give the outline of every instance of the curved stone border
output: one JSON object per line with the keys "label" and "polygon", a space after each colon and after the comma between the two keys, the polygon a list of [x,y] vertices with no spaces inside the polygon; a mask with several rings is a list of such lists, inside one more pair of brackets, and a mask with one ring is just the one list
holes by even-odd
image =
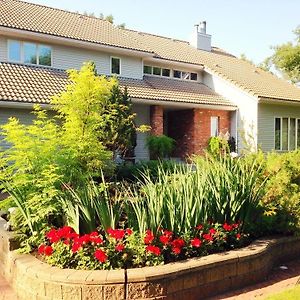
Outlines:
{"label": "curved stone border", "polygon": [[13,251],[17,246],[12,234],[2,229],[5,221],[0,219],[0,273],[10,281],[21,299],[53,300],[71,300],[138,299],[169,299],[173,300],[190,299],[202,299],[229,290],[239,288],[263,280],[270,271],[274,264],[299,257],[300,251],[300,237],[285,237],[277,239],[268,239],[258,240],[245,248],[169,264],[161,266],[138,268],[140,269],[86,271],[66,269],[63,270],[49,265],[40,261],[31,255],[21,255]]}

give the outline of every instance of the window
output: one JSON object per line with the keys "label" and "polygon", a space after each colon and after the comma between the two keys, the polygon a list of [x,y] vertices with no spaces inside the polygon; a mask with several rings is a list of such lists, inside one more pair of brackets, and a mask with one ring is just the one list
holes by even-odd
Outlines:
{"label": "window", "polygon": [[219,117],[211,117],[211,136],[214,137],[218,136],[219,134]]}
{"label": "window", "polygon": [[120,73],[120,58],[112,57],[111,58],[111,74],[115,74],[120,75],[121,71]]}
{"label": "window", "polygon": [[15,62],[19,62],[29,64],[48,66],[52,66],[52,51],[51,47],[45,45],[41,45],[34,43],[25,42],[10,40],[8,43],[8,57],[9,61]]}
{"label": "window", "polygon": [[162,76],[169,77],[170,77],[170,69],[162,69]]}
{"label": "window", "polygon": [[33,43],[25,43],[23,44],[24,58],[24,63],[35,64],[37,64],[37,45]]}
{"label": "window", "polygon": [[191,79],[190,78],[190,73],[188,72],[182,72],[182,79],[187,80]]}
{"label": "window", "polygon": [[150,66],[144,66],[144,74],[152,74],[152,67]]}
{"label": "window", "polygon": [[153,75],[156,75],[160,76],[161,74],[161,68],[157,67],[153,67]]}
{"label": "window", "polygon": [[21,62],[21,42],[15,41],[9,41],[8,44],[8,55],[9,61],[16,62]]}
{"label": "window", "polygon": [[173,76],[174,78],[178,78],[181,79],[181,71],[175,70],[173,72]]}
{"label": "window", "polygon": [[191,75],[190,79],[194,81],[197,81],[198,79],[197,73],[191,73]]}
{"label": "window", "polygon": [[38,48],[38,55],[39,65],[47,66],[51,66],[51,47],[44,45],[39,45]]}
{"label": "window", "polygon": [[293,150],[300,148],[300,119],[292,118],[284,118],[276,117],[275,120],[275,131],[274,135],[275,143],[275,150],[280,150],[284,151]]}

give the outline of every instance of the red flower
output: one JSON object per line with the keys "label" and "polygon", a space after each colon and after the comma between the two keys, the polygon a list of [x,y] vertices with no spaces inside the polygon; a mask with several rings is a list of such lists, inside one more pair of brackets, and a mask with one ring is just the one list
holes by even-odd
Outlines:
{"label": "red flower", "polygon": [[132,234],[133,233],[132,229],[128,228],[125,230],[125,231],[128,236]]}
{"label": "red flower", "polygon": [[44,254],[45,249],[46,245],[42,244],[38,247],[38,253],[40,254]]}
{"label": "red flower", "polygon": [[97,249],[94,254],[95,258],[102,263],[104,263],[107,259],[108,258],[106,254],[103,250],[99,249]]}
{"label": "red flower", "polygon": [[98,232],[92,232],[91,234],[90,232],[89,239],[90,241],[95,244],[101,244],[103,243],[103,239],[100,237]]}
{"label": "red flower", "polygon": [[166,237],[172,238],[173,234],[173,232],[172,231],[164,230],[163,231],[163,235],[168,236]]}
{"label": "red flower", "polygon": [[241,234],[239,233],[236,234],[236,238],[238,241],[241,237]]}
{"label": "red flower", "polygon": [[46,234],[46,236],[49,240],[51,243],[55,243],[59,241],[60,240],[60,236],[58,234],[57,230],[53,228]]}
{"label": "red flower", "polygon": [[70,226],[65,226],[63,227],[57,231],[57,234],[59,238],[63,238],[67,239],[71,238],[71,237],[74,232],[73,228],[69,227]]}
{"label": "red flower", "polygon": [[191,245],[194,247],[199,248],[201,246],[202,242],[199,238],[195,238],[191,240]]}
{"label": "red flower", "polygon": [[45,246],[44,250],[44,254],[47,256],[51,256],[53,252],[53,248],[50,246]]}
{"label": "red flower", "polygon": [[161,253],[161,251],[159,247],[151,245],[149,245],[146,247],[146,251],[147,251],[157,256],[159,256]]}
{"label": "red flower", "polygon": [[144,238],[144,243],[146,244],[150,244],[152,243],[154,239],[154,235],[151,230],[146,230],[146,234]]}
{"label": "red flower", "polygon": [[111,228],[107,230],[107,231],[110,236],[111,237],[116,239],[117,240],[123,239],[125,235],[125,230],[121,229],[113,229]]}
{"label": "red flower", "polygon": [[176,239],[172,241],[174,242],[171,243],[173,247],[177,248],[181,248],[185,246],[185,241],[183,239],[179,238]]}
{"label": "red flower", "polygon": [[174,254],[179,255],[181,252],[181,248],[177,247],[173,247],[172,250]]}
{"label": "red flower", "polygon": [[207,242],[213,241],[213,236],[209,233],[207,234],[203,234],[203,238],[207,241],[209,241]]}
{"label": "red flower", "polygon": [[203,229],[203,225],[201,224],[197,225],[195,228],[198,230],[202,230]]}
{"label": "red flower", "polygon": [[119,252],[122,252],[125,248],[125,246],[123,244],[119,244],[115,246],[115,250]]}
{"label": "red flower", "polygon": [[210,234],[215,234],[216,232],[217,231],[213,228],[209,229],[209,231]]}
{"label": "red flower", "polygon": [[233,227],[232,225],[225,223],[223,225],[223,229],[226,231],[230,231],[228,232],[232,231]]}
{"label": "red flower", "polygon": [[72,252],[75,253],[81,248],[82,248],[82,244],[80,243],[74,243],[72,247]]}
{"label": "red flower", "polygon": [[170,239],[168,236],[162,235],[163,236],[159,236],[161,237],[159,238],[161,243],[165,245],[167,245],[169,243]]}

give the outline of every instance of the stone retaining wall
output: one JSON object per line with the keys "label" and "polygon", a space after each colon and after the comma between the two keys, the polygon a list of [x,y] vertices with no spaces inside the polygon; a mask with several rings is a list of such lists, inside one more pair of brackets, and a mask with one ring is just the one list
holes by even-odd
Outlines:
{"label": "stone retaining wall", "polygon": [[300,256],[300,237],[285,237],[278,239],[271,239],[257,240],[249,246],[242,249],[227,252],[170,264],[162,266],[123,270],[97,271],[86,271],[66,269],[64,270],[47,265],[31,255],[25,254],[21,255],[16,253],[17,244],[14,239],[12,233],[7,232],[2,229],[5,221],[0,219],[0,274],[5,276],[10,282],[21,299],[30,300],[103,300],[142,299],[147,300],[158,299],[179,300],[202,299],[228,290],[235,289],[263,280],[270,271],[274,263],[284,262]]}

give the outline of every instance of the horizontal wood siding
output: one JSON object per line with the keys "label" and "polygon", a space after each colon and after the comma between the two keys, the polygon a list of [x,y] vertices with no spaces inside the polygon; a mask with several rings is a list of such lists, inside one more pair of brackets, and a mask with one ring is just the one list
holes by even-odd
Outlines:
{"label": "horizontal wood siding", "polygon": [[300,106],[286,105],[262,104],[258,104],[258,144],[261,149],[266,152],[274,150],[274,141],[275,137],[274,124],[274,117],[283,117],[300,118]]}
{"label": "horizontal wood siding", "polygon": [[[138,131],[137,136],[137,145],[135,149],[135,155],[136,161],[149,160],[149,153],[146,144],[147,133],[139,133]],[[136,124],[137,126],[142,125],[149,125],[150,123],[150,107],[145,105],[134,105],[134,111],[137,115],[136,116]]]}

